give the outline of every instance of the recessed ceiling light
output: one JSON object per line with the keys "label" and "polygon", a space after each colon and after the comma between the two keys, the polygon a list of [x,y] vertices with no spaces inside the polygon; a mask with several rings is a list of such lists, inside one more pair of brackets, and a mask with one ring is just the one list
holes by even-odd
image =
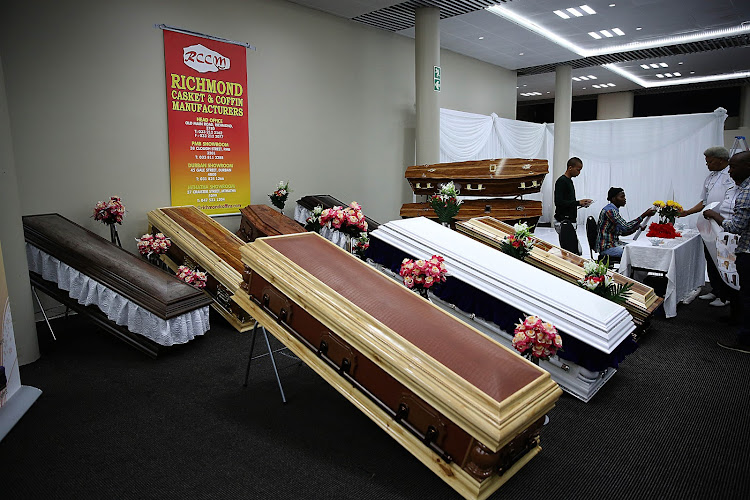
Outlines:
{"label": "recessed ceiling light", "polygon": [[516,88],[518,89],[521,88],[517,86]]}
{"label": "recessed ceiling light", "polygon": [[663,62],[662,62],[658,64],[660,65],[658,66],[664,67],[668,67],[668,64]]}
{"label": "recessed ceiling light", "polygon": [[554,13],[563,19],[569,19],[570,17],[569,15],[564,12],[560,10],[555,10]]}
{"label": "recessed ceiling light", "polygon": [[650,66],[646,64],[641,64],[640,67],[644,69],[650,69]]}
{"label": "recessed ceiling light", "polygon": [[690,74],[695,74],[695,71],[690,71]]}
{"label": "recessed ceiling light", "polygon": [[673,76],[672,73],[664,73],[665,76],[669,78],[671,78]]}
{"label": "recessed ceiling light", "polygon": [[583,91],[584,90],[588,89],[586,87],[582,87]]}
{"label": "recessed ceiling light", "polygon": [[674,72],[673,75],[676,77],[680,77],[681,75],[682,74],[678,72]]}
{"label": "recessed ceiling light", "polygon": [[654,63],[650,64],[650,67],[653,68],[658,69],[659,67],[659,65],[657,64],[652,64]]}
{"label": "recessed ceiling light", "polygon": [[592,88],[599,88],[599,85],[595,85],[597,84],[593,85],[592,84]]}
{"label": "recessed ceiling light", "polygon": [[523,84],[523,87],[526,87],[527,85],[528,84]]}
{"label": "recessed ceiling light", "polygon": [[594,32],[590,32],[588,33],[592,38],[597,39],[601,39],[602,37],[598,33]]}
{"label": "recessed ceiling light", "polygon": [[613,37],[614,35],[607,30],[600,30],[599,32],[606,37],[609,38]]}
{"label": "recessed ceiling light", "polygon": [[613,83],[608,83],[607,86],[611,87],[615,87],[617,85]]}
{"label": "recessed ceiling light", "polygon": [[613,32],[619,36],[624,36],[624,32],[621,29],[617,28],[613,28],[612,31]]}
{"label": "recessed ceiling light", "polygon": [[580,9],[589,14],[592,15],[596,14],[596,11],[587,5],[582,5],[581,4]]}
{"label": "recessed ceiling light", "polygon": [[485,37],[481,36],[477,38],[480,40],[483,40],[484,38]]}
{"label": "recessed ceiling light", "polygon": [[679,64],[677,65],[683,65],[683,62],[681,61],[677,63]]}
{"label": "recessed ceiling light", "polygon": [[577,17],[581,17],[584,15],[576,9],[574,8],[567,8],[566,10],[570,13]]}
{"label": "recessed ceiling light", "polygon": [[609,4],[609,7],[614,7],[617,5],[613,3],[614,4]]}
{"label": "recessed ceiling light", "polygon": [[518,56],[522,56],[525,54],[522,52],[518,54],[520,55]]}
{"label": "recessed ceiling light", "polygon": [[589,78],[585,76],[581,76],[580,78],[579,76],[580,80],[586,81],[590,79]]}
{"label": "recessed ceiling light", "polygon": [[598,78],[592,75],[588,75],[588,78],[591,79],[595,80]]}
{"label": "recessed ceiling light", "polygon": [[636,27],[635,29],[638,31],[642,30],[644,28],[640,27]]}
{"label": "recessed ceiling light", "polygon": [[580,81],[580,78],[576,77],[572,77],[572,80],[575,81]]}
{"label": "recessed ceiling light", "polygon": [[548,91],[545,93],[549,94],[552,92]]}
{"label": "recessed ceiling light", "polygon": [[656,74],[655,76],[658,78],[664,78],[664,75],[662,74]]}

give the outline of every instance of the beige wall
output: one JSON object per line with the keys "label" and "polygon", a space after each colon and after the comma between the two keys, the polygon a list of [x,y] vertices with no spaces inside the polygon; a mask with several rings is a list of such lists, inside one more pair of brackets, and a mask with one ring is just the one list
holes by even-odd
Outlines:
{"label": "beige wall", "polygon": [[633,118],[634,93],[630,92],[618,92],[616,93],[599,94],[597,98],[597,119],[602,120],[610,119]]}
{"label": "beige wall", "polygon": [[[291,202],[306,194],[329,193],[347,202],[356,199],[370,216],[383,222],[397,217],[400,205],[411,197],[402,172],[414,160],[414,40],[279,0],[153,1],[7,2],[0,23],[0,54],[6,69],[5,75],[22,213],[58,212],[107,238],[107,228],[89,218],[94,202],[120,194],[129,212],[120,231],[124,247],[135,252],[134,237],[146,231],[146,211],[170,204],[162,31],[152,26],[161,23],[251,43],[259,49],[247,55],[252,203],[267,203],[267,194],[279,180],[291,180]],[[515,112],[515,73],[443,50],[441,58],[444,77],[441,107],[514,118]],[[220,219],[229,227],[238,227],[238,217]]]}

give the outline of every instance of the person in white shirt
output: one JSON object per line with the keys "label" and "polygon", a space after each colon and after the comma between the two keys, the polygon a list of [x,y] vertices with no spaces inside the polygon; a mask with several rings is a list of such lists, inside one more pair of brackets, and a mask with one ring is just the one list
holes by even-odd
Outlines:
{"label": "person in white shirt", "polygon": [[[727,219],[732,213],[734,195],[736,186],[734,182],[729,175],[729,152],[724,146],[715,146],[704,151],[705,160],[709,173],[704,182],[701,193],[701,200],[693,207],[680,213],[680,218],[702,211],[704,207],[714,202],[720,203],[715,210]],[[734,291],[724,283],[720,275],[715,261],[704,242],[704,253],[707,263],[707,270],[712,291],[698,297],[702,300],[713,300],[709,305],[714,306],[726,306]]]}

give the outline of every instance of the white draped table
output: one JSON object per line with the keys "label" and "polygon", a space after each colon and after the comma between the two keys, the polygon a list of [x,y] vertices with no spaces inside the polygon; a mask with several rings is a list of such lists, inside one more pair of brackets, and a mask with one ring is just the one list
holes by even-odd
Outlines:
{"label": "white draped table", "polygon": [[[625,247],[620,265],[619,273],[632,277],[634,268],[639,268],[664,272],[668,280],[664,301],[664,310],[667,318],[675,317],[677,303],[686,298],[691,291],[705,284],[705,259],[703,251],[703,243],[699,233],[694,230],[683,230],[683,237],[672,239],[665,239],[661,245],[653,246],[650,240],[644,236],[635,241],[629,241]],[[628,237],[622,240],[628,242]]]}

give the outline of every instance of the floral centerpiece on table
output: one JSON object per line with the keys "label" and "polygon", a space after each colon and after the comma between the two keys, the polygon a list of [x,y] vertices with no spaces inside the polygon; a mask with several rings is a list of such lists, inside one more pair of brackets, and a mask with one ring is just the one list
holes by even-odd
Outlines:
{"label": "floral centerpiece on table", "polygon": [[659,200],[652,203],[657,210],[659,215],[659,224],[673,224],[678,215],[683,211],[683,207],[678,203],[672,200],[664,201]]}
{"label": "floral centerpiece on table", "polygon": [[157,256],[167,252],[171,245],[171,240],[162,233],[153,234],[144,234],[141,238],[136,239],[138,251],[139,251],[140,255],[151,258],[153,254]]}
{"label": "floral centerpiece on table", "polygon": [[361,232],[359,237],[355,238],[352,238],[352,253],[356,254],[360,259],[364,259],[365,252],[369,248],[370,244],[370,239],[367,232]]}
{"label": "floral centerpiece on table", "polygon": [[277,187],[273,192],[268,195],[273,205],[281,210],[283,210],[286,201],[291,190],[289,188],[289,181],[280,181]]}
{"label": "floral centerpiece on table", "polygon": [[562,339],[558,333],[556,327],[548,322],[544,322],[541,318],[532,315],[528,317],[520,323],[516,325],[512,342],[513,347],[526,358],[537,364],[539,360],[547,360],[551,356],[556,355],[558,350],[562,349]]}
{"label": "floral centerpiece on table", "polygon": [[584,263],[585,277],[578,281],[579,286],[618,304],[624,304],[629,295],[633,283],[621,284],[616,284],[610,274],[608,274],[609,262],[608,256],[607,259],[597,262],[592,260],[588,260]]}
{"label": "floral centerpiece on table", "polygon": [[441,223],[449,223],[459,212],[462,201],[458,199],[458,191],[452,181],[451,181],[441,187],[438,192],[430,197],[429,201],[438,218]]}
{"label": "floral centerpiece on table", "polygon": [[500,242],[500,250],[505,253],[517,259],[522,260],[529,255],[533,246],[533,242],[529,226],[525,223],[518,223],[513,226],[514,234],[507,237]]}
{"label": "floral centerpiece on table", "polygon": [[306,231],[319,232],[322,226],[320,219],[323,209],[322,205],[317,205],[319,206],[314,207],[310,216],[308,216],[305,222],[305,227]]}
{"label": "floral centerpiece on table", "polygon": [[353,237],[359,237],[360,233],[367,231],[368,225],[366,221],[360,205],[354,200],[349,206],[345,207],[337,206],[327,209],[322,210],[319,217],[319,224],[322,226],[327,226],[334,229],[337,229]]}
{"label": "floral centerpiece on table", "polygon": [[425,260],[424,259],[414,260],[408,258],[403,260],[399,273],[403,280],[404,285],[408,288],[416,291],[425,298],[429,297],[427,293],[429,289],[438,284],[446,281],[447,269],[442,256],[434,255],[429,259]]}
{"label": "floral centerpiece on table", "polygon": [[119,196],[113,196],[107,201],[98,201],[94,208],[92,217],[96,220],[108,225],[121,224],[125,214],[125,208]]}
{"label": "floral centerpiece on table", "polygon": [[179,279],[197,288],[201,289],[206,286],[207,276],[205,272],[194,270],[187,266],[182,265],[178,269],[176,275]]}

